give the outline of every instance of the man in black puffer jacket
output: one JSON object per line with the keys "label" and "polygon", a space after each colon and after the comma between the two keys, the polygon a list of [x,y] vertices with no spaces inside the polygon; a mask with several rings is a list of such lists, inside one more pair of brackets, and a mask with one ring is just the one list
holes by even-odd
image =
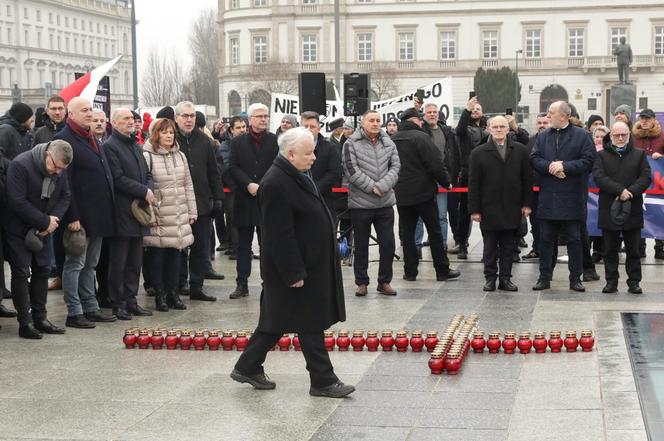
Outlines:
{"label": "man in black puffer jacket", "polygon": [[460,272],[451,270],[443,245],[435,198],[438,191],[436,183],[445,188],[451,188],[449,175],[443,162],[441,153],[423,129],[422,115],[414,108],[409,108],[401,114],[401,124],[398,131],[392,138],[397,148],[401,165],[399,176],[395,189],[395,193],[399,215],[399,233],[404,252],[404,279],[410,281],[416,280],[419,261],[415,244],[415,229],[418,218],[422,218],[428,233],[437,280],[442,281],[458,277]]}
{"label": "man in black puffer jacket", "polygon": [[32,109],[26,104],[19,102],[13,104],[7,113],[0,118],[0,152],[7,160],[12,160],[19,154],[30,149],[32,145],[32,134],[30,130],[34,121],[34,117]]}

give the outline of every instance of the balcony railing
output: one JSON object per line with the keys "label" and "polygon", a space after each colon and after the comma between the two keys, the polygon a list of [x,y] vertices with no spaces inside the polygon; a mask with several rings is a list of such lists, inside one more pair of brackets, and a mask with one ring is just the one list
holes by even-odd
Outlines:
{"label": "balcony railing", "polygon": [[498,67],[499,62],[498,59],[483,59],[482,62],[482,67]]}

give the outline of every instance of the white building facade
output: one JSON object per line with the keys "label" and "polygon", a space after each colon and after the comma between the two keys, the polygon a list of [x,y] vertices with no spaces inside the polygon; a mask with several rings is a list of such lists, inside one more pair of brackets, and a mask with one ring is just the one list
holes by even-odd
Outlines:
{"label": "white building facade", "polygon": [[[455,115],[464,107],[478,67],[497,68],[508,66],[514,70],[518,59],[518,73],[522,85],[520,107],[533,117],[553,100],[566,99],[576,107],[582,119],[594,113],[606,116],[608,112],[608,93],[618,77],[615,59],[610,53],[621,36],[625,36],[634,54],[629,80],[637,87],[637,108],[649,107],[664,112],[664,3],[660,0],[634,0],[627,2],[600,0],[517,1],[481,0],[400,1],[390,0],[340,0],[340,60],[342,73],[376,71],[377,65],[398,77],[398,93],[407,93],[443,77],[453,77]],[[334,78],[334,0],[219,0],[220,46],[220,108],[223,115],[233,114],[257,99],[264,100],[269,93],[265,85],[278,86],[275,82],[266,81],[266,75],[295,71],[325,72],[329,80]]]}
{"label": "white building facade", "polygon": [[48,98],[73,81],[77,72],[82,73],[97,67],[120,54],[125,54],[109,74],[112,107],[133,107],[131,32],[131,11],[126,0],[0,0],[0,112],[7,110],[12,105],[12,92],[16,96],[16,86],[20,92],[20,99],[34,108],[45,105]]}

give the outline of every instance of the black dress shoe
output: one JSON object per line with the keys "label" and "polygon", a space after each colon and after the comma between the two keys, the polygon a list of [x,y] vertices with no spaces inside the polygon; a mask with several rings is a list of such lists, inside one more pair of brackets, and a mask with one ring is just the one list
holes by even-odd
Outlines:
{"label": "black dress shoe", "polygon": [[136,303],[134,304],[128,304],[127,307],[127,311],[130,313],[135,316],[151,316],[153,315],[152,311],[145,309]]}
{"label": "black dress shoe", "polygon": [[583,282],[597,281],[600,280],[600,277],[594,269],[590,269],[592,270],[587,270],[583,272],[583,276],[582,278]]}
{"label": "black dress shoe", "polygon": [[0,304],[0,317],[5,318],[10,318],[15,317],[17,316],[17,312],[12,310],[10,310],[4,306],[5,305]]}
{"label": "black dress shoe", "polygon": [[335,398],[342,398],[350,394],[355,391],[355,387],[350,385],[345,385],[342,381],[338,381],[331,385],[326,387],[320,388],[311,387],[309,393],[312,396],[324,397]]}
{"label": "black dress shoe", "polygon": [[539,258],[539,254],[533,250],[532,249],[529,253],[524,256],[523,255],[523,259],[535,259]]}
{"label": "black dress shoe", "polygon": [[467,260],[468,256],[468,251],[466,247],[461,247],[457,255],[457,258],[463,260]]}
{"label": "black dress shoe", "polygon": [[518,291],[518,287],[508,279],[504,279],[499,281],[498,288],[500,290],[514,292]]}
{"label": "black dress shoe", "polygon": [[188,287],[184,286],[182,287],[180,287],[179,290],[181,296],[189,296],[190,292],[190,290]]}
{"label": "black dress shoe", "polygon": [[12,293],[6,288],[4,288],[2,292],[2,298],[7,299],[13,298],[12,297]]}
{"label": "black dress shoe", "polygon": [[609,283],[608,283],[603,287],[602,292],[603,293],[607,293],[605,294],[613,293],[617,293],[618,291],[618,289],[617,284]]}
{"label": "black dress shoe", "polygon": [[255,389],[266,390],[275,389],[276,383],[272,381],[263,373],[252,375],[247,375],[240,372],[234,368],[230,375],[232,379],[240,383],[248,383],[252,385]]}
{"label": "black dress shoe", "polygon": [[628,290],[629,293],[634,294],[642,294],[643,292],[642,288],[637,284],[631,284],[633,285],[629,285]]}
{"label": "black dress shoe", "polygon": [[585,292],[585,288],[582,284],[580,280],[575,280],[570,282],[569,288],[574,291],[579,292]]}
{"label": "black dress shoe", "polygon": [[113,308],[112,313],[116,316],[118,320],[132,320],[132,315],[124,308]]}
{"label": "black dress shoe", "polygon": [[190,298],[191,300],[195,300],[213,302],[217,300],[217,298],[213,296],[208,295],[204,292],[202,290],[200,291],[191,291],[190,294]]}
{"label": "black dress shoe", "polygon": [[106,314],[98,310],[97,311],[84,313],[85,317],[92,322],[115,322],[117,319],[117,317],[111,314]]}
{"label": "black dress shoe", "polygon": [[436,276],[436,280],[439,281],[444,281],[458,278],[460,276],[460,272],[456,270],[449,269],[447,273],[439,275]]}
{"label": "black dress shoe", "polygon": [[402,277],[403,279],[404,280],[412,282],[416,281],[416,276],[412,276],[404,274]]}
{"label": "black dress shoe", "polygon": [[224,280],[225,278],[225,276],[213,270],[210,270],[209,272],[205,274],[205,279],[212,280]]}
{"label": "black dress shoe", "polygon": [[92,329],[96,327],[95,323],[89,321],[82,313],[81,315],[71,316],[67,316],[65,326],[70,327],[81,329]]}
{"label": "black dress shoe", "polygon": [[235,289],[229,296],[230,299],[239,299],[237,298],[245,297],[249,295],[248,287],[245,285],[237,285]]}
{"label": "black dress shoe", "polygon": [[550,289],[551,286],[549,281],[542,279],[538,279],[537,283],[531,288],[536,291]]}
{"label": "black dress shoe", "polygon": [[491,292],[496,290],[496,283],[495,279],[489,279],[488,281],[487,279],[483,287],[483,291]]}
{"label": "black dress shoe", "polygon": [[42,333],[51,334],[65,334],[66,330],[64,328],[55,326],[49,320],[45,319],[43,320],[34,322],[34,327]]}
{"label": "black dress shoe", "polygon": [[42,339],[43,337],[42,333],[37,330],[32,324],[27,324],[29,325],[24,325],[19,327],[19,337],[29,339]]}

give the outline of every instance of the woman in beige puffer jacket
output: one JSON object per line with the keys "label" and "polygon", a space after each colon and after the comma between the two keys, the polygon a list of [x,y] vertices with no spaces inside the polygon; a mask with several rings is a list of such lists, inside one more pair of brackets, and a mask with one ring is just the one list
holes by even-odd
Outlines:
{"label": "woman in beige puffer jacket", "polygon": [[154,201],[153,205],[154,221],[150,228],[150,232],[143,240],[143,245],[147,248],[145,254],[145,263],[150,275],[150,281],[155,291],[155,300],[157,311],[168,311],[169,307],[177,309],[186,309],[178,294],[180,259],[180,251],[195,242],[190,225],[197,219],[196,201],[187,159],[175,141],[176,128],[174,122],[168,119],[159,119],[153,124],[150,137],[143,146],[145,159],[154,181]]}

